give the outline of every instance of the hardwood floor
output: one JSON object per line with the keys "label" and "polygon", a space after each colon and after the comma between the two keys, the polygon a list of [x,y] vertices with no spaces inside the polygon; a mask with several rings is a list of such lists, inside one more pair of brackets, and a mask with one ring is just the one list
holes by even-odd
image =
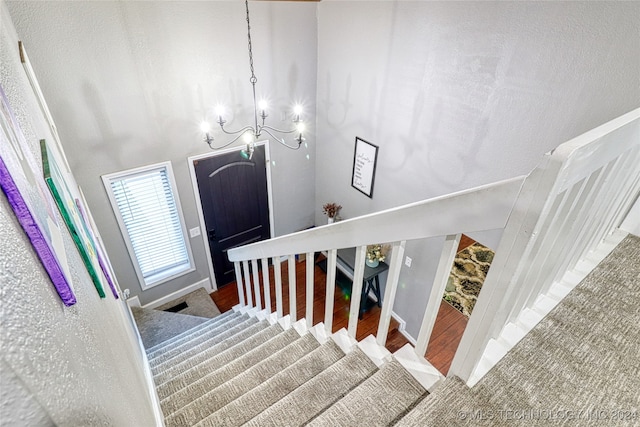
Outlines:
{"label": "hardwood floor", "polygon": [[[442,301],[430,340],[427,348],[426,359],[441,372],[446,375],[467,323],[467,318],[447,303]],[[314,272],[313,325],[324,320],[324,303],[326,292],[326,276],[324,271],[316,265]],[[335,291],[332,332],[347,327],[349,318],[349,298],[338,285]],[[226,312],[239,302],[236,283],[234,282],[222,287],[210,295],[221,312]],[[305,317],[305,304],[306,262],[301,260],[296,263],[296,313],[298,319]],[[375,306],[364,314],[358,324],[356,339],[361,340],[371,334],[376,335],[381,309]],[[398,323],[392,318],[385,347],[392,353],[409,342],[405,336],[398,330]],[[283,311],[285,315],[289,313],[288,265],[285,261],[282,265],[283,299]],[[270,267],[270,290],[272,311],[275,311],[275,293],[273,273],[273,267]],[[476,242],[464,235],[457,251],[459,251]],[[260,273],[261,290],[260,297],[264,307],[264,293],[262,289],[262,275]]]}

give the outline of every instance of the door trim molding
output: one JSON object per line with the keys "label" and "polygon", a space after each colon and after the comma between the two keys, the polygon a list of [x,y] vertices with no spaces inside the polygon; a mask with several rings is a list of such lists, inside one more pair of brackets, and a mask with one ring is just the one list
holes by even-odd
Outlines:
{"label": "door trim molding", "polygon": [[[194,161],[218,156],[243,150],[246,146],[242,145],[236,147],[232,147],[202,154],[188,157],[187,162],[191,179],[192,187],[196,205],[199,222],[201,242],[204,247],[208,266],[212,291],[216,291],[218,288],[216,281],[209,245],[207,240],[206,229],[198,185],[195,172]],[[256,142],[256,146],[265,146],[265,163],[267,183],[267,194],[269,213],[270,237],[273,238],[274,228],[274,219],[272,189],[271,165],[269,145],[269,140]]]}

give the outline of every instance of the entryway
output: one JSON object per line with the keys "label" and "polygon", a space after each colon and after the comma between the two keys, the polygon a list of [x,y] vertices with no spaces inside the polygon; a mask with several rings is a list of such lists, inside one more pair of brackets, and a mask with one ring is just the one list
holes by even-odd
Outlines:
{"label": "entryway", "polygon": [[249,160],[241,156],[240,149],[227,150],[205,156],[189,159],[197,200],[201,214],[201,225],[207,243],[215,280],[214,289],[225,285],[235,280],[234,265],[228,260],[227,251],[231,248],[270,238],[271,234],[270,207],[270,198],[268,182],[269,167],[267,157],[268,147],[265,143],[256,145],[253,157]]}

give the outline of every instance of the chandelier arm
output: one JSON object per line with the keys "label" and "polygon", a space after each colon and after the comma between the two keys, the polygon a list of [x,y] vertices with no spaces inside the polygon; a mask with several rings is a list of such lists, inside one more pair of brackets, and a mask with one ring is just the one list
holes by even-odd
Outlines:
{"label": "chandelier arm", "polygon": [[208,143],[209,147],[212,149],[220,149],[225,148],[231,145],[237,141],[244,134],[240,133],[239,135],[234,138],[230,141],[218,147],[213,147],[211,143]]}
{"label": "chandelier arm", "polygon": [[269,130],[281,133],[286,133],[288,134],[296,132],[297,130],[298,129],[294,128],[290,130],[283,130],[269,126],[270,125],[264,125],[259,128],[261,129],[265,129],[266,132],[267,128]]}
{"label": "chandelier arm", "polygon": [[222,131],[226,134],[230,135],[234,135],[240,133],[242,133],[248,130],[254,131],[255,134],[254,128],[252,126],[248,125],[238,130],[234,131],[228,131],[223,127],[225,126],[221,124],[220,127]]}
{"label": "chandelier arm", "polygon": [[264,131],[281,144],[285,146],[290,149],[297,150],[300,148],[301,143],[300,143],[296,146],[294,146],[290,145],[285,142],[284,138],[281,139],[276,136],[272,133],[270,131],[268,128],[264,128]]}

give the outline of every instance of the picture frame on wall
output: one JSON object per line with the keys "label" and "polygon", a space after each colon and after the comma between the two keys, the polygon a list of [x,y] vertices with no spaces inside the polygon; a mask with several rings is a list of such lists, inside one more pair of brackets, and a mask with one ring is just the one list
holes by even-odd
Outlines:
{"label": "picture frame on wall", "polygon": [[29,147],[2,87],[0,85],[0,187],[6,196],[10,206],[29,240],[60,298],[65,306],[72,306],[77,302],[72,285],[62,235],[55,214],[55,205],[40,174],[39,167]]}
{"label": "picture frame on wall", "polygon": [[99,275],[100,265],[98,254],[90,234],[77,206],[75,197],[70,190],[70,186],[66,181],[59,165],[52,153],[45,140],[40,141],[42,155],[43,171],[45,180],[72,237],[76,247],[100,297],[104,298],[106,297],[101,279]]}
{"label": "picture frame on wall", "polygon": [[372,198],[377,162],[378,151],[379,147],[359,137],[355,137],[355,143],[351,186],[370,198]]}

